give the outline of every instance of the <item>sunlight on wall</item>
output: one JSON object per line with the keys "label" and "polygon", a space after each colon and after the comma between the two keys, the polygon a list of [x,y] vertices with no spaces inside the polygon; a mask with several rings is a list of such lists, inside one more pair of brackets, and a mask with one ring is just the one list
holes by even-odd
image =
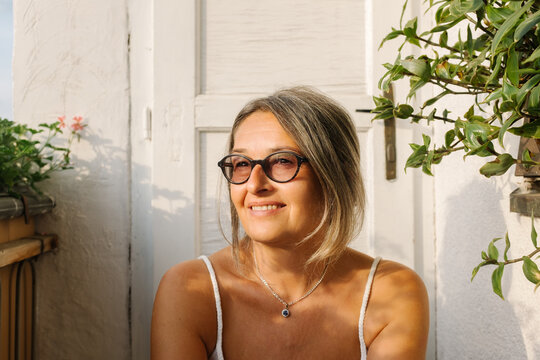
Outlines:
{"label": "sunlight on wall", "polygon": [[12,0],[0,0],[0,82],[0,118],[13,119],[12,102],[12,58],[13,36],[13,25]]}

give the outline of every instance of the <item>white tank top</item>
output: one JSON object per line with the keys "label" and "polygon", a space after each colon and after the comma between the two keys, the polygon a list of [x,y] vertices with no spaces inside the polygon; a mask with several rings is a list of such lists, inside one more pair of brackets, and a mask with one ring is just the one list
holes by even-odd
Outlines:
{"label": "white tank top", "polygon": [[[214,270],[212,265],[208,258],[204,255],[198,257],[204,261],[209,271],[213,287],[217,313],[217,339],[215,349],[211,356],[210,355],[209,360],[224,360],[222,345],[222,339],[223,325],[221,303],[218,284]],[[366,360],[367,356],[367,351],[363,333],[363,329],[365,314],[372,286],[373,279],[379,262],[381,258],[377,257],[373,261],[368,278],[364,292],[359,319],[359,336],[361,355],[361,360]]]}

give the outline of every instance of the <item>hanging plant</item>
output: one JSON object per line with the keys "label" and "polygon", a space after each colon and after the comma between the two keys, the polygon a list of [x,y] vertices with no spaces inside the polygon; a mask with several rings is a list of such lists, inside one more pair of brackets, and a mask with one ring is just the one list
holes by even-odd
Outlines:
{"label": "hanging plant", "polygon": [[[540,1],[478,0],[428,0],[429,8],[435,15],[435,27],[419,34],[417,17],[394,29],[382,40],[381,47],[387,41],[398,38],[403,41],[394,64],[384,64],[387,71],[379,82],[379,88],[387,92],[392,82],[405,78],[409,79],[408,101],[423,87],[429,84],[436,88],[436,96],[427,100],[418,109],[406,103],[399,104],[383,97],[374,97],[376,119],[402,118],[409,119],[414,123],[425,121],[430,124],[438,120],[451,125],[444,138],[444,144],[432,144],[431,136],[423,135],[423,143],[411,144],[412,152],[406,162],[406,168],[421,168],[424,173],[432,175],[432,166],[441,162],[445,156],[458,152],[463,153],[464,158],[471,156],[486,158],[486,163],[478,170],[486,177],[503,175],[513,164],[520,164],[527,169],[540,165],[540,154],[533,154],[528,148],[516,156],[507,152],[504,145],[505,136],[518,136],[540,140],[540,26]],[[533,225],[533,252],[517,259],[507,259],[510,242],[507,235],[503,259],[500,260],[495,238],[490,244],[487,252],[482,252],[482,262],[473,270],[473,278],[481,267],[489,265],[497,266],[492,275],[493,291],[502,298],[501,281],[505,265],[522,262],[525,277],[538,287],[540,283],[540,273],[533,257],[539,250]],[[437,107],[442,98],[452,98],[462,104],[468,101],[467,111],[458,115],[452,108]],[[403,55],[403,45],[408,43],[420,48],[421,55]]]}

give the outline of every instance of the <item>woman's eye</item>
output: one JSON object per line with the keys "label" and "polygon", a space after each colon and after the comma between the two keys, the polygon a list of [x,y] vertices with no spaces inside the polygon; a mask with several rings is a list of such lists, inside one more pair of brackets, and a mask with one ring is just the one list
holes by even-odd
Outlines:
{"label": "woman's eye", "polygon": [[236,162],[234,165],[235,168],[244,167],[245,167],[249,166],[249,162],[245,161],[238,161],[240,162]]}
{"label": "woman's eye", "polygon": [[278,161],[278,163],[283,164],[290,164],[292,163],[291,159],[285,158],[279,158]]}

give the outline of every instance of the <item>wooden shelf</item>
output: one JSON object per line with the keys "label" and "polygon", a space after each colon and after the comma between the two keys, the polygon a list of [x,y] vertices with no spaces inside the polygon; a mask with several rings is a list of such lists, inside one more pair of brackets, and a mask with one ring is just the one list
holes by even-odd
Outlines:
{"label": "wooden shelf", "polygon": [[12,240],[4,243],[0,243],[0,268],[14,263],[19,262],[52,250],[57,248],[57,235],[34,235],[34,236],[22,238],[16,240]]}

